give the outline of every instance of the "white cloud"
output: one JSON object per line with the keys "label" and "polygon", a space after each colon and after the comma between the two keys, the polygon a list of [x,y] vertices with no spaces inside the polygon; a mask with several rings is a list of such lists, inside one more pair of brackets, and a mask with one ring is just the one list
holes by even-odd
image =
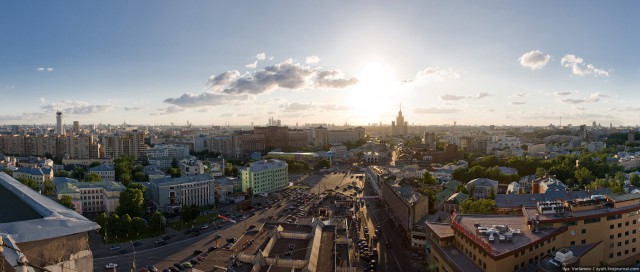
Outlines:
{"label": "white cloud", "polygon": [[524,67],[531,68],[529,69],[536,70],[541,69],[548,63],[552,56],[545,54],[539,50],[534,50],[523,54],[523,55],[518,58],[519,63]]}
{"label": "white cloud", "polygon": [[439,108],[432,107],[428,108],[416,108],[412,111],[417,114],[447,114],[456,113],[460,111],[459,109],[451,108]]}
{"label": "white cloud", "polygon": [[513,97],[522,97],[526,96],[526,93],[524,92],[520,92],[515,94],[514,93]]}
{"label": "white cloud", "polygon": [[314,64],[319,62],[320,60],[321,59],[317,56],[307,56],[305,59],[305,63],[310,64]]}
{"label": "white cloud", "polygon": [[323,70],[319,68],[314,68],[297,63],[293,63],[291,58],[283,62],[262,68],[254,72],[242,74],[236,70],[227,71],[217,75],[210,76],[206,86],[211,89],[199,94],[186,93],[177,98],[167,98],[163,102],[183,107],[194,107],[215,105],[219,105],[235,101],[243,101],[253,96],[279,89],[299,90],[307,88],[319,87],[322,88],[344,88],[358,83],[357,78],[347,77],[339,70]]}
{"label": "white cloud", "polygon": [[110,111],[114,107],[111,105],[92,105],[86,102],[82,101],[66,100],[62,100],[64,101],[56,102],[40,106],[40,108],[49,113],[59,111],[64,114],[79,115],[86,115],[98,113],[102,113]]}
{"label": "white cloud", "polygon": [[609,96],[605,94],[600,92],[596,92],[598,93],[594,93],[589,96],[585,98],[579,99],[575,99],[569,98],[561,99],[560,101],[567,104],[576,104],[592,102],[591,103],[599,102],[602,98],[606,98]]}
{"label": "white cloud", "polygon": [[140,107],[124,107],[124,110],[127,111],[138,111],[144,109]]}
{"label": "white cloud", "polygon": [[568,68],[572,68],[572,74],[579,76],[587,75],[602,76],[609,76],[609,73],[606,71],[595,67],[591,64],[585,64],[583,59],[571,54],[566,54],[561,60],[561,65]]}
{"label": "white cloud", "polygon": [[180,107],[174,106],[170,106],[166,108],[161,108],[157,110],[159,111],[155,113],[151,113],[151,115],[165,115],[177,113],[185,111],[184,110],[184,109]]}
{"label": "white cloud", "polygon": [[163,101],[166,103],[173,104],[178,106],[185,107],[196,107],[207,106],[222,105],[234,102],[243,101],[248,99],[248,95],[230,95],[225,93],[221,93],[203,92],[205,93],[197,94],[188,93],[176,98],[168,98]]}
{"label": "white cloud", "polygon": [[484,92],[480,92],[475,96],[464,96],[454,95],[448,94],[440,96],[440,99],[444,101],[454,101],[466,99],[480,99],[492,96],[488,93]]}
{"label": "white cloud", "polygon": [[256,60],[252,63],[247,64],[246,63],[245,68],[254,69],[257,67],[258,61],[262,61],[266,59],[266,54],[267,53],[264,52],[256,54],[254,58]]}
{"label": "white cloud", "polygon": [[328,70],[322,71],[317,72],[317,77],[315,82],[317,87],[338,88],[344,88],[358,83],[358,80],[355,78],[345,78],[344,74],[337,70]]}
{"label": "white cloud", "polygon": [[38,71],[51,72],[55,71],[55,69],[51,67],[39,67],[35,69]]}
{"label": "white cloud", "polygon": [[284,112],[291,112],[302,111],[306,112],[315,111],[325,112],[330,111],[344,111],[348,110],[348,107],[340,105],[330,104],[319,104],[315,105],[310,103],[306,104],[294,102],[295,103],[284,104],[280,105]]}
{"label": "white cloud", "polygon": [[44,97],[40,97],[40,101],[43,105],[44,104],[46,103],[46,99]]}
{"label": "white cloud", "polygon": [[416,73],[415,80],[431,80],[440,81],[460,78],[460,75],[451,68],[447,69],[436,67],[428,67]]}
{"label": "white cloud", "polygon": [[259,61],[253,61],[255,62],[245,65],[246,69],[247,68],[255,69],[257,66],[257,62]]}
{"label": "white cloud", "polygon": [[522,105],[526,104],[526,102],[520,101],[513,101],[508,103],[511,105]]}
{"label": "white cloud", "polygon": [[565,96],[570,95],[574,92],[568,91],[563,91],[559,92],[554,92],[554,95],[559,96]]}

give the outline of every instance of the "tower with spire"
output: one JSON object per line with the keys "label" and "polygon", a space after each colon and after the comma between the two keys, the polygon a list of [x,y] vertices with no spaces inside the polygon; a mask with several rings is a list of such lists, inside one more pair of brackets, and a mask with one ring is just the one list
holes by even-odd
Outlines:
{"label": "tower with spire", "polygon": [[401,108],[401,104],[400,103],[398,115],[396,118],[396,122],[392,121],[392,136],[407,136],[408,134],[408,122],[405,121],[402,112]]}

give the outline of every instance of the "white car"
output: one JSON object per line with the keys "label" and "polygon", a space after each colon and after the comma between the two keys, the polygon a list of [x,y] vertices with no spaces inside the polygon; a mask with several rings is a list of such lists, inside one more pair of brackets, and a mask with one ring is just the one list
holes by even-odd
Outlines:
{"label": "white car", "polygon": [[119,266],[115,263],[110,263],[106,265],[105,268],[108,269],[113,269],[118,267]]}

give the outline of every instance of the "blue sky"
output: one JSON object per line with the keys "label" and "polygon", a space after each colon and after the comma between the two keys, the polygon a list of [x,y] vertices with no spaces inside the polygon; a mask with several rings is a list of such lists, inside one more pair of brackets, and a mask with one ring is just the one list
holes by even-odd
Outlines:
{"label": "blue sky", "polygon": [[544,125],[560,123],[578,125],[594,121],[607,125],[635,126],[640,115],[640,70],[637,49],[640,43],[639,22],[634,13],[640,10],[640,4],[633,1],[509,1],[401,1],[188,1],[5,1],[0,4],[0,92],[3,109],[0,113],[0,124],[49,124],[55,122],[55,110],[62,110],[67,124],[77,119],[82,124],[184,124],[188,121],[197,125],[244,124],[265,124],[270,116],[289,124],[320,123],[350,124],[391,123],[401,103],[405,118],[412,124],[447,124]]}

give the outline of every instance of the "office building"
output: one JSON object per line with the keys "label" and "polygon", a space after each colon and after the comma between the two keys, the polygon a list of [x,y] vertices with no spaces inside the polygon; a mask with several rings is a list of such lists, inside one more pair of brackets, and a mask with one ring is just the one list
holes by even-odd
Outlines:
{"label": "office building", "polygon": [[174,178],[169,177],[165,178],[155,179],[150,182],[151,201],[157,208],[163,211],[172,211],[185,205],[190,205],[194,204],[200,206],[211,205],[215,204],[215,180],[213,176],[208,174],[202,174],[202,175]]}
{"label": "office building", "polygon": [[248,167],[240,168],[240,176],[242,183],[242,191],[251,195],[262,193],[266,193],[285,188],[289,185],[288,172],[288,164],[283,161],[273,159],[269,160],[264,160],[253,162]]}
{"label": "office building", "polygon": [[119,201],[120,193],[126,189],[125,186],[118,182],[111,181],[89,182],[78,182],[72,179],[64,178],[54,178],[56,185],[56,190],[57,198],[60,199],[64,195],[70,196],[75,207],[75,211],[81,214],[86,213],[96,213],[105,212],[108,214],[115,212],[119,205]]}

